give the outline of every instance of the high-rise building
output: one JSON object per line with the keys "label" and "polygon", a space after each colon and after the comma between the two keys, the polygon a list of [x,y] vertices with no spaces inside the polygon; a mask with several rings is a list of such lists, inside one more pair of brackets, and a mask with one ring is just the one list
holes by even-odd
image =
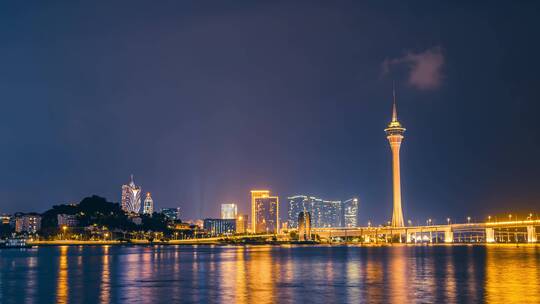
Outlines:
{"label": "high-rise building", "polygon": [[247,233],[248,219],[249,216],[246,214],[241,214],[237,216],[236,221],[236,233],[244,234]]}
{"label": "high-rise building", "polygon": [[303,211],[299,213],[298,218],[298,236],[300,241],[310,241],[311,239],[311,217],[310,213],[306,211]]}
{"label": "high-rise building", "polygon": [[167,219],[172,220],[179,220],[181,219],[180,214],[180,209],[179,207],[177,208],[163,208],[162,207],[161,212]]}
{"label": "high-rise building", "polygon": [[290,228],[298,228],[298,216],[300,212],[306,211],[310,213],[312,226],[316,228],[333,227],[342,227],[342,220],[341,201],[332,201],[305,195],[295,195],[297,196],[288,197],[289,205],[288,219]]}
{"label": "high-rise building", "polygon": [[343,217],[343,223],[344,227],[357,227],[358,225],[358,210],[359,202],[357,198],[352,198],[347,200],[342,203]]}
{"label": "high-rise building", "polygon": [[145,214],[152,215],[154,211],[154,203],[150,193],[149,191],[146,195],[143,205],[143,214]]}
{"label": "high-rise building", "polygon": [[279,198],[276,196],[270,196],[270,191],[266,190],[253,190],[251,193],[252,215],[252,231],[255,233],[279,233]]}
{"label": "high-rise building", "polygon": [[16,216],[15,221],[15,231],[18,233],[24,232],[31,233],[35,233],[41,229],[41,216],[37,214],[31,213],[29,214],[20,214]]}
{"label": "high-rise building", "polygon": [[236,219],[237,217],[237,205],[233,203],[229,203],[225,204],[221,204],[221,218],[224,219]]}
{"label": "high-rise building", "polygon": [[133,175],[131,175],[131,179],[129,184],[122,186],[122,199],[121,204],[122,208],[125,212],[132,213],[140,213],[141,205],[141,188],[135,185],[133,178]]}
{"label": "high-rise building", "polygon": [[236,219],[215,219],[207,218],[209,219],[204,219],[203,226],[204,229],[213,236],[222,235],[234,234],[236,231]]}
{"label": "high-rise building", "polygon": [[384,131],[386,132],[388,141],[389,141],[392,153],[393,191],[393,210],[391,226],[394,227],[403,227],[404,225],[401,196],[400,167],[400,159],[399,154],[402,141],[404,137],[403,135],[406,129],[402,127],[401,123],[398,121],[396,104],[395,89],[393,91],[393,108],[392,119],[388,126]]}

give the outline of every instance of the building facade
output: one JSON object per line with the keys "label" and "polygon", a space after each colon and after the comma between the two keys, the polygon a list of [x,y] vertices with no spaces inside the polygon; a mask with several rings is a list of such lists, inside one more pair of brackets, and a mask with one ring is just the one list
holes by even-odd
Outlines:
{"label": "building facade", "polygon": [[237,204],[232,203],[229,203],[225,204],[221,204],[221,218],[224,219],[236,219],[237,217]]}
{"label": "building facade", "polygon": [[31,234],[38,232],[41,228],[41,216],[37,214],[24,214],[22,215],[18,215],[15,219],[15,231],[18,233],[33,233]]}
{"label": "building facade", "polygon": [[342,206],[341,201],[336,201],[326,200],[312,196],[302,195],[295,195],[297,196],[288,197],[289,206],[288,215],[289,227],[294,228],[298,228],[298,217],[301,212],[309,212],[311,216],[311,220],[312,226],[316,228],[335,227],[342,227]]}
{"label": "building facade", "polygon": [[310,213],[306,211],[303,211],[299,213],[298,218],[298,236],[300,241],[310,241],[312,240],[311,233],[311,217]]}
{"label": "building facade", "polygon": [[357,227],[358,225],[358,220],[359,200],[356,198],[350,198],[352,199],[345,200],[342,205],[343,217],[343,226],[346,227]]}
{"label": "building facade", "polygon": [[128,213],[140,213],[141,209],[141,188],[135,185],[133,178],[133,175],[131,175],[130,183],[122,186],[122,191],[121,206],[124,211]]}
{"label": "building facade", "polygon": [[236,233],[242,234],[246,234],[247,232],[248,224],[248,220],[249,216],[246,214],[239,214],[236,219]]}
{"label": "building facade", "polygon": [[78,225],[78,221],[76,215],[64,214],[59,214],[58,213],[57,218],[58,227],[65,227],[63,226],[70,227],[77,227]]}
{"label": "building facade", "polygon": [[180,209],[179,207],[177,208],[165,208],[161,209],[161,212],[167,219],[172,220],[180,220]]}
{"label": "building facade", "polygon": [[251,190],[252,216],[252,231],[255,233],[279,233],[279,198],[276,196],[270,196],[270,191],[266,190]]}
{"label": "building facade", "polygon": [[11,216],[6,214],[2,214],[1,216],[0,214],[0,224],[2,224],[6,225],[10,224],[11,218]]}
{"label": "building facade", "polygon": [[149,191],[146,195],[143,205],[143,214],[152,215],[154,211],[154,203],[150,193]]}
{"label": "building facade", "polygon": [[236,233],[236,219],[213,219],[209,218],[204,220],[203,225],[204,230],[208,232],[211,236],[228,235]]}

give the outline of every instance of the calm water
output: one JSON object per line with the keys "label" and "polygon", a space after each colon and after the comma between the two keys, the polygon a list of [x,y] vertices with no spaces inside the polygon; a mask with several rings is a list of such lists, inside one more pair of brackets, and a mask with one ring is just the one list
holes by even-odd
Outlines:
{"label": "calm water", "polygon": [[475,247],[471,246],[409,247],[402,246],[373,248],[359,247],[271,247],[172,246],[138,247],[69,247],[65,246],[28,249],[0,249],[0,303],[168,303],[189,302],[258,303],[377,303],[476,303],[480,302],[501,303],[540,303],[540,247]]}

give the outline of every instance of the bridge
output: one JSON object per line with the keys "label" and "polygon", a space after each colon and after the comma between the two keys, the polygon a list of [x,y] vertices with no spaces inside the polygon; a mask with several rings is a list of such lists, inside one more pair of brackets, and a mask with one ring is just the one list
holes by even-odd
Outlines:
{"label": "bridge", "polygon": [[521,221],[499,221],[479,223],[470,223],[438,225],[395,227],[386,226],[380,227],[321,228],[312,228],[312,234],[318,235],[322,239],[342,239],[346,240],[353,239],[359,239],[359,241],[368,243],[375,242],[430,243],[453,243],[457,242],[470,243],[477,243],[481,242],[490,243],[535,243],[539,239],[537,231],[540,226],[540,220],[525,220]]}

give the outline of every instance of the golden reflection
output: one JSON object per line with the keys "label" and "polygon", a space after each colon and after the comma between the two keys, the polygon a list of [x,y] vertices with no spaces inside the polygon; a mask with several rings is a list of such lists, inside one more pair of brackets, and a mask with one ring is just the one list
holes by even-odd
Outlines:
{"label": "golden reflection", "polygon": [[407,303],[407,256],[406,247],[399,247],[394,249],[391,253],[390,270],[390,289],[393,291],[391,299],[392,303]]}
{"label": "golden reflection", "polygon": [[250,292],[247,294],[248,302],[253,303],[255,302],[260,303],[275,303],[274,284],[273,279],[274,276],[272,272],[272,262],[271,247],[262,247],[256,248],[252,247],[250,251],[250,257],[247,269],[248,272],[246,278],[248,282]]}
{"label": "golden reflection", "polygon": [[445,281],[444,285],[446,301],[448,303],[456,303],[456,297],[458,290],[457,291],[455,264],[454,266],[454,261],[452,258],[452,253],[453,247],[447,245],[446,250],[447,257],[446,258]]}
{"label": "golden reflection", "polygon": [[362,289],[360,280],[362,273],[363,268],[361,267],[361,263],[357,260],[352,251],[348,251],[348,261],[345,266],[345,272],[347,285],[352,286],[346,289],[347,293],[347,302],[350,303],[358,302],[362,300],[361,287]]}
{"label": "golden reflection", "polygon": [[107,245],[103,246],[102,261],[101,286],[100,284],[100,303],[110,303],[110,279],[109,256],[109,246]]}
{"label": "golden reflection", "polygon": [[68,255],[67,257],[68,250],[68,246],[61,246],[60,249],[59,265],[58,272],[57,284],[56,299],[56,303],[67,303],[68,291]]}
{"label": "golden reflection", "polygon": [[368,253],[365,264],[365,270],[366,302],[373,303],[371,302],[376,302],[380,303],[383,302],[383,290],[379,287],[384,285],[383,269],[382,264],[380,257],[375,254]]}
{"label": "golden reflection", "polygon": [[501,247],[495,245],[486,247],[486,278],[485,282],[486,302],[491,303],[501,303],[505,304],[516,303],[540,303],[540,289],[539,285],[540,275],[538,268],[540,264],[538,248],[526,246],[518,248]]}
{"label": "golden reflection", "polygon": [[[247,302],[247,298],[248,290],[247,291],[246,277],[245,253],[246,247],[238,247],[236,251],[235,260],[235,285],[232,290],[235,296],[235,303],[243,304]],[[228,274],[224,273],[222,276],[222,280],[228,280]]]}

